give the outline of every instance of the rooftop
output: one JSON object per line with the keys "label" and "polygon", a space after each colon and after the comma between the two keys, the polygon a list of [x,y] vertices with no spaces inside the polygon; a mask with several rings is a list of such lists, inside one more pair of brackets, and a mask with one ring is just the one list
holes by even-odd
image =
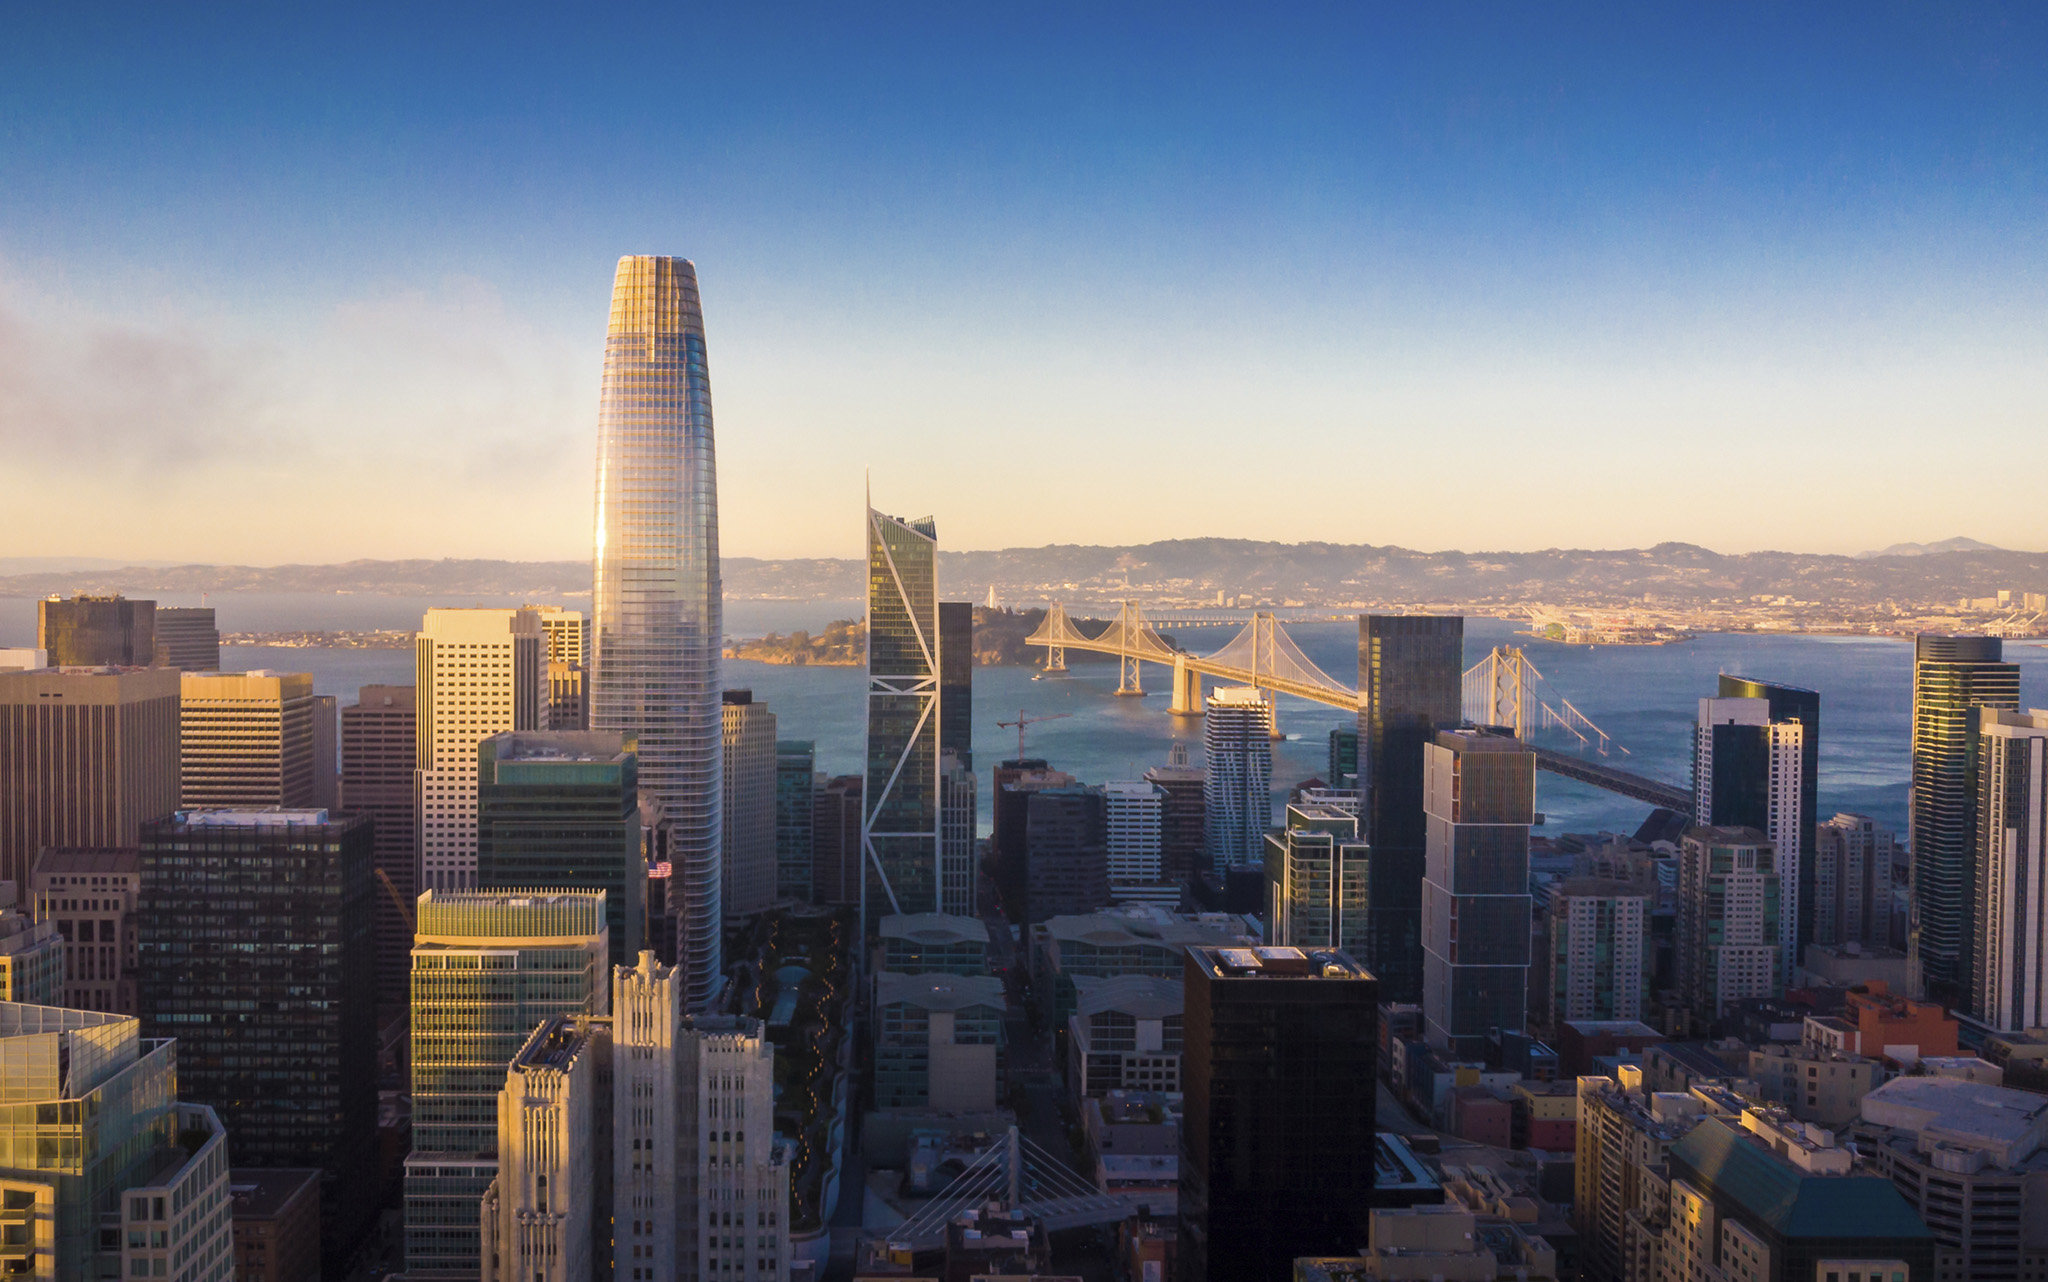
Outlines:
{"label": "rooftop", "polygon": [[990,1006],[1000,1009],[1006,1004],[1002,980],[986,976],[965,977],[941,974],[925,975],[907,975],[882,971],[876,977],[876,1002],[878,1006],[901,1002],[909,1003],[929,1010],[956,1011],[973,1006]]}
{"label": "rooftop", "polygon": [[1889,1180],[1872,1176],[1807,1174],[1774,1154],[1763,1141],[1718,1118],[1706,1118],[1670,1149],[1674,1177],[1685,1173],[1711,1183],[1762,1222],[1787,1237],[1865,1239],[1879,1226],[1884,1239],[1929,1238],[1931,1233]]}
{"label": "rooftop", "polygon": [[34,871],[39,874],[62,875],[98,874],[135,875],[139,872],[140,858],[138,848],[52,848],[44,850],[36,861]]}
{"label": "rooftop", "polygon": [[308,1190],[316,1197],[322,1172],[316,1168],[230,1168],[229,1180],[235,1220],[266,1219],[276,1215],[292,1200]]}
{"label": "rooftop", "polygon": [[628,753],[621,735],[611,732],[589,731],[516,731],[490,736],[484,742],[494,746],[497,761],[537,764],[563,763],[610,763],[618,761]]}
{"label": "rooftop", "polygon": [[880,933],[883,939],[906,939],[929,946],[970,943],[986,946],[990,937],[987,923],[978,918],[932,912],[928,913],[887,915],[882,919]]}
{"label": "rooftop", "polygon": [[173,812],[175,820],[189,827],[260,827],[324,825],[330,821],[327,809],[288,809],[280,807],[256,808],[198,808]]}
{"label": "rooftop", "polygon": [[1184,992],[1181,980],[1138,975],[1128,975],[1103,978],[1076,977],[1074,981],[1077,993],[1076,1014],[1090,1016],[1106,1011],[1118,1011],[1138,1019],[1159,1019],[1184,1013]]}
{"label": "rooftop", "polygon": [[1344,952],[1337,950],[1307,950],[1285,946],[1243,947],[1215,947],[1193,946],[1187,953],[1214,980],[1252,980],[1270,978],[1349,980],[1373,978],[1369,971]]}
{"label": "rooftop", "polygon": [[1906,1076],[1896,1078],[1866,1095],[1860,1107],[1864,1121],[1915,1132],[1931,1142],[1961,1143],[1972,1148],[1994,1147],[2008,1153],[2007,1162],[2022,1160],[2040,1144],[2044,1130],[2048,1130],[2048,1097],[1952,1076]]}

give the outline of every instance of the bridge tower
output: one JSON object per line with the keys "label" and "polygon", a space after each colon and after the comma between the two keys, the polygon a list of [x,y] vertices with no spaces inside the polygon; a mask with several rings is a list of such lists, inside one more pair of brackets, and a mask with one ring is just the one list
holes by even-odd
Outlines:
{"label": "bridge tower", "polygon": [[1188,656],[1184,653],[1176,655],[1174,662],[1173,688],[1170,712],[1176,716],[1201,717],[1205,712],[1201,673],[1191,667]]}
{"label": "bridge tower", "polygon": [[1112,629],[1117,637],[1120,672],[1117,696],[1144,697],[1141,681],[1141,658],[1133,649],[1132,640],[1145,626],[1141,612],[1134,601],[1126,600]]}

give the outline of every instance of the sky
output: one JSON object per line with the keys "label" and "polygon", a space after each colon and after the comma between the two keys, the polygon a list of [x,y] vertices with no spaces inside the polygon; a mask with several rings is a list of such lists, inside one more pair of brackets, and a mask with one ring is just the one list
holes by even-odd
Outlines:
{"label": "sky", "polygon": [[858,556],[864,473],[884,510],[937,517],[943,546],[980,548],[1218,536],[1480,550],[1655,545],[1844,552],[1962,535],[2028,551],[2048,546],[2039,481],[2048,462],[2048,11],[2039,5],[1131,5],[596,6],[576,14],[507,6],[8,6],[0,28],[0,554],[281,564],[381,557],[577,558],[589,555],[597,390],[612,269],[621,253],[681,254],[696,261],[705,304],[727,556]]}

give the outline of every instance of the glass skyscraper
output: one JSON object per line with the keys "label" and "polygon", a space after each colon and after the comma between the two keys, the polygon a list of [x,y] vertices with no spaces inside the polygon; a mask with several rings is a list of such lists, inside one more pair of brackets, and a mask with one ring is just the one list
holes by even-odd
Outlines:
{"label": "glass skyscraper", "polygon": [[866,741],[867,776],[862,828],[863,918],[871,936],[885,914],[938,912],[938,866],[942,839],[940,804],[940,637],[935,585],[936,530],[932,519],[904,520],[868,508],[867,525],[868,581],[868,717]]}
{"label": "glass skyscraper", "polygon": [[712,412],[700,298],[693,264],[681,258],[627,255],[618,262],[607,339],[599,415],[589,711],[590,727],[637,738],[639,788],[658,802],[668,824],[677,927],[677,959],[693,1009],[707,1006],[717,991],[721,968],[722,731],[721,686],[722,610]]}

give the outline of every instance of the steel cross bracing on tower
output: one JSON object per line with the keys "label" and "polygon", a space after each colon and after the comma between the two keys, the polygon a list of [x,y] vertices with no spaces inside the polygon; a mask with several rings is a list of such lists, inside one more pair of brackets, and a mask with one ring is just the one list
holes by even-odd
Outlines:
{"label": "steel cross bracing on tower", "polygon": [[1117,1222],[1129,1216],[1146,1197],[1108,1195],[1012,1126],[1005,1137],[974,1158],[954,1180],[901,1224],[888,1230],[889,1242],[914,1248],[930,1248],[943,1242],[947,1224],[960,1213],[995,1201],[1014,1212],[1040,1219],[1048,1232]]}

